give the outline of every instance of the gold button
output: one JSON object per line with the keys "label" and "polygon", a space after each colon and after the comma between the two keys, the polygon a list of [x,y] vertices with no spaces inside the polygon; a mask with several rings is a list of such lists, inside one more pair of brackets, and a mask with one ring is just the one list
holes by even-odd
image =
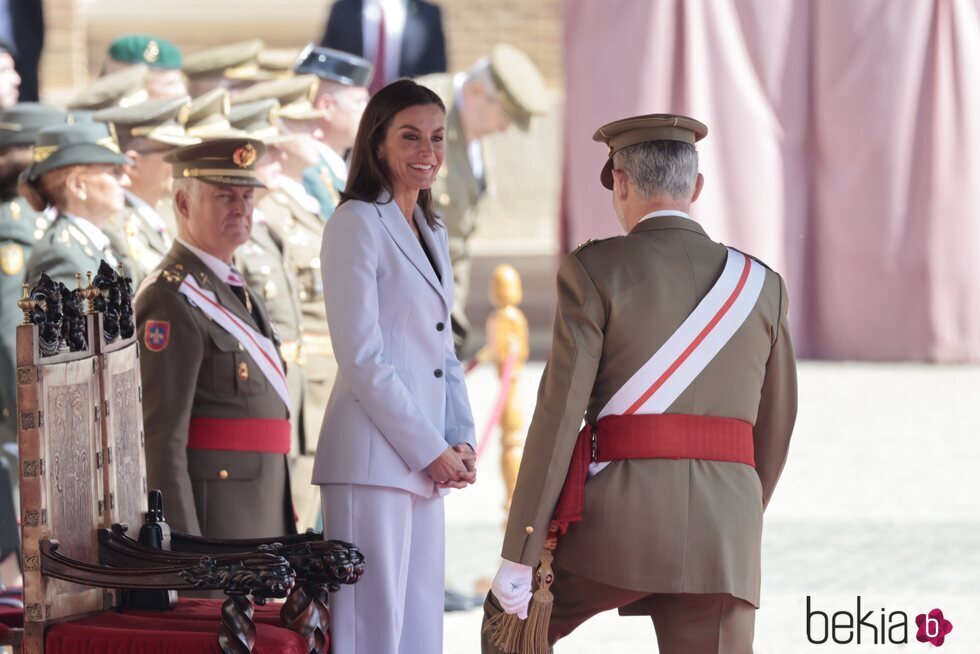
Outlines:
{"label": "gold button", "polygon": [[531,526],[529,525],[525,527],[525,530],[528,535],[529,535],[533,534],[534,530],[535,529]]}
{"label": "gold button", "polygon": [[228,479],[229,475],[229,472],[225,469],[223,469],[218,472],[218,478],[222,480]]}
{"label": "gold button", "polygon": [[244,345],[240,342],[239,341],[238,346],[239,351],[244,351]]}

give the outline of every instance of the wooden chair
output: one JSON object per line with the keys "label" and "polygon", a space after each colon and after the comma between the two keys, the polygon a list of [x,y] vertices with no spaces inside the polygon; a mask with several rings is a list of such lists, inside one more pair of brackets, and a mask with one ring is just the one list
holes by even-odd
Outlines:
{"label": "wooden chair", "polygon": [[[286,596],[295,584],[295,574],[285,558],[271,549],[220,556],[198,556],[179,560],[161,559],[138,566],[104,565],[99,546],[120,515],[141,521],[145,505],[145,460],[142,454],[141,421],[130,411],[116,411],[116,407],[138,408],[140,395],[138,350],[132,337],[132,318],[118,302],[113,314],[113,289],[99,288],[71,291],[43,276],[41,282],[20,304],[26,317],[17,334],[17,374],[22,536],[24,563],[24,631],[8,636],[11,642],[21,639],[24,653],[43,653],[46,643],[56,651],[91,651],[91,639],[148,638],[136,629],[152,629],[189,647],[217,640],[224,652],[248,652],[256,642],[252,602]],[[229,596],[206,628],[199,622],[117,613],[123,589],[166,590],[222,590]],[[299,635],[271,626],[259,632],[258,645],[267,640],[266,651],[307,652],[309,647]],[[134,479],[143,484],[134,497],[129,488]],[[109,461],[128,462],[113,469]],[[92,305],[87,313],[82,305],[85,299]],[[133,649],[142,652],[151,640]],[[122,471],[132,476],[124,482]]]}

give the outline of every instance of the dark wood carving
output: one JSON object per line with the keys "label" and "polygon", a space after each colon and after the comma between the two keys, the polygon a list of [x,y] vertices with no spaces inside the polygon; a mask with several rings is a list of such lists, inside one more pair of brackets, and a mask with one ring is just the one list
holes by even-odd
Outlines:
{"label": "dark wood carving", "polygon": [[92,279],[92,287],[98,291],[93,300],[94,309],[103,315],[103,335],[106,343],[111,343],[120,337],[127,339],[132,337],[135,331],[132,302],[132,279],[119,275],[103,260],[100,265],[97,275]]}
{"label": "dark wood carving", "polygon": [[30,300],[35,303],[30,311],[31,322],[38,326],[39,342],[40,353],[44,356],[50,356],[58,353],[61,345],[62,329],[62,309],[61,305],[62,297],[59,286],[43,272],[37,284],[30,292]]}
{"label": "dark wood carving", "polygon": [[63,284],[59,283],[59,288],[62,299],[62,342],[67,344],[69,350],[75,352],[86,350],[88,346],[87,321],[85,314],[83,300],[80,289],[70,290]]}

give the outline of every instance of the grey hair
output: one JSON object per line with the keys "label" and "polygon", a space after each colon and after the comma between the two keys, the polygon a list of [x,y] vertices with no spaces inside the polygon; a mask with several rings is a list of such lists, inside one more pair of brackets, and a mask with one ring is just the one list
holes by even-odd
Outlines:
{"label": "grey hair", "polygon": [[694,145],[677,141],[654,141],[627,146],[613,155],[614,167],[623,171],[641,195],[648,198],[661,197],[684,201],[690,200],[695,188],[698,171],[698,155]]}
{"label": "grey hair", "polygon": [[497,88],[491,70],[489,57],[483,57],[471,66],[466,72],[465,84],[469,84],[478,83],[485,87],[489,95],[494,96],[497,92]]}
{"label": "grey hair", "polygon": [[174,210],[175,214],[179,215],[179,211],[176,205],[177,192],[182,192],[190,198],[195,199],[200,198],[200,186],[202,182],[194,178],[180,177],[174,179],[172,189],[172,195],[174,206]]}

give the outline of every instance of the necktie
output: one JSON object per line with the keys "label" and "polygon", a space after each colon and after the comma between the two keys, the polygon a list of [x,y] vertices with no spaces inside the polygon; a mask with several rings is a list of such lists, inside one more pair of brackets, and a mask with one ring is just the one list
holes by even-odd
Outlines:
{"label": "necktie", "polygon": [[225,281],[228,284],[232,291],[244,306],[251,316],[255,316],[249,294],[245,285],[245,281],[242,275],[232,266]]}
{"label": "necktie", "polygon": [[378,40],[374,65],[374,76],[370,85],[369,91],[372,95],[385,85],[386,30],[383,5],[379,2],[377,6],[379,14],[379,21]]}

